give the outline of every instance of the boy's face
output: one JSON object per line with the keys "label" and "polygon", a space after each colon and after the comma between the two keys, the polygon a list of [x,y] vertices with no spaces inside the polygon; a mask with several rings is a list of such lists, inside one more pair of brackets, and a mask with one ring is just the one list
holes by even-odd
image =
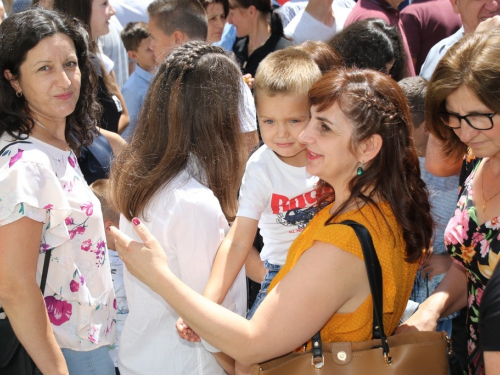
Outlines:
{"label": "boy's face", "polygon": [[137,51],[130,51],[132,52],[131,56],[137,63],[142,69],[149,71],[155,66],[155,57],[152,50],[150,49],[151,37],[142,40],[137,49]]}
{"label": "boy's face", "polygon": [[310,120],[310,105],[307,95],[287,95],[281,94],[270,96],[262,93],[258,93],[256,98],[258,119],[263,142],[284,162],[289,165],[301,167],[306,165],[307,159],[307,153],[304,145],[299,142],[298,137]]}
{"label": "boy's face", "polygon": [[155,60],[157,65],[161,65],[161,64],[165,58],[176,46],[174,35],[166,35],[161,28],[159,28],[154,18],[150,17],[148,25],[149,27],[151,38],[150,47],[153,52]]}

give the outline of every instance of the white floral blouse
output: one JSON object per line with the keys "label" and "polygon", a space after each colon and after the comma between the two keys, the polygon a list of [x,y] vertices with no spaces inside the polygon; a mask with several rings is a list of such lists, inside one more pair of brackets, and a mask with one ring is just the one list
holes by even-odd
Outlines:
{"label": "white floral blouse", "polygon": [[57,341],[60,347],[80,351],[89,351],[115,342],[116,301],[112,283],[102,215],[100,203],[86,183],[78,166],[77,159],[72,151],[64,151],[31,137],[18,142],[5,133],[0,139],[0,226],[6,225],[26,216],[43,224],[36,278],[40,281],[46,251],[52,249],[51,258],[44,295],[48,314]]}

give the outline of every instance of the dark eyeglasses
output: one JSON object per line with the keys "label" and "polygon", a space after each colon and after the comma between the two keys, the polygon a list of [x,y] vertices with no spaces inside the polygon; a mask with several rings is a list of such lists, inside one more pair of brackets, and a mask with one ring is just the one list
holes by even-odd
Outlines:
{"label": "dark eyeglasses", "polygon": [[488,130],[493,128],[493,118],[497,113],[474,113],[463,116],[454,113],[442,112],[438,114],[441,121],[444,125],[453,129],[457,129],[461,127],[461,120],[465,120],[468,125],[473,128],[477,130]]}

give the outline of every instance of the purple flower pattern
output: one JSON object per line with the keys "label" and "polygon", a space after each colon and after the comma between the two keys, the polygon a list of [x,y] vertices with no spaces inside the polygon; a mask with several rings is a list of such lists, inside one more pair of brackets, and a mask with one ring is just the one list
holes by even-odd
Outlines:
{"label": "purple flower pattern", "polygon": [[68,321],[72,314],[72,305],[64,300],[58,300],[53,296],[45,296],[45,301],[50,322],[55,325],[59,326]]}
{"label": "purple flower pattern", "polygon": [[[60,272],[64,270],[61,256],[57,253],[52,253],[51,262],[54,266],[53,271],[53,281],[57,280],[57,286],[48,288],[50,295],[44,297],[48,315],[56,335],[73,340],[72,328],[89,318],[96,319],[90,328],[88,340],[94,344],[102,342],[113,343],[116,308],[116,300],[111,289],[93,290],[95,284],[105,279],[106,268],[99,272],[98,269],[107,262],[107,255],[104,233],[95,229],[103,227],[100,215],[94,215],[94,199],[81,175],[76,156],[71,152],[54,156],[51,149],[45,150],[43,146],[36,142],[22,141],[30,145],[21,149],[8,145],[0,156],[0,170],[8,172],[24,168],[24,163],[32,163],[44,173],[54,171],[54,180],[48,178],[45,185],[36,186],[32,193],[39,199],[38,192],[50,193],[45,195],[55,197],[53,201],[42,203],[39,207],[44,209],[47,213],[39,249],[40,253],[63,246],[69,250],[80,249],[91,254],[82,256],[90,260],[95,256],[95,264],[90,268],[82,268],[83,274],[76,268],[72,279],[68,280],[66,274]],[[53,231],[57,225],[54,219],[60,219],[61,199],[59,192],[47,190],[61,185],[64,195],[63,199],[68,199],[71,204],[71,214],[63,220],[69,235],[69,240],[61,244],[51,244],[54,239],[56,243],[64,239],[64,233],[59,228]],[[81,315],[82,311],[80,305],[91,304],[89,298],[102,295],[104,296],[97,299],[99,304],[93,307],[97,315]],[[12,187],[4,184],[0,192],[2,203],[11,204],[5,197]],[[16,212],[26,216],[29,212],[22,201]],[[39,157],[41,151],[50,157],[50,166],[44,159]],[[72,302],[75,294],[81,295],[76,302]],[[67,264],[73,260],[69,257],[64,260]],[[65,276],[65,282],[61,276]]]}

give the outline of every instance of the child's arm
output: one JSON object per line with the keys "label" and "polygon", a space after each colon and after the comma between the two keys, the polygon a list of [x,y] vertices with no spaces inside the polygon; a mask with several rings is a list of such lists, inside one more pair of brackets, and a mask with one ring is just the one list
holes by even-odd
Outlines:
{"label": "child's arm", "polygon": [[252,247],[257,230],[258,221],[245,217],[237,217],[234,222],[230,230],[221,244],[214,261],[209,280],[202,295],[219,304],[222,302],[245,262]]}
{"label": "child's arm", "polygon": [[261,260],[260,255],[256,248],[252,247],[247,258],[245,262],[245,268],[246,276],[253,281],[257,283],[262,283],[266,275],[267,270],[264,266],[264,262]]}

